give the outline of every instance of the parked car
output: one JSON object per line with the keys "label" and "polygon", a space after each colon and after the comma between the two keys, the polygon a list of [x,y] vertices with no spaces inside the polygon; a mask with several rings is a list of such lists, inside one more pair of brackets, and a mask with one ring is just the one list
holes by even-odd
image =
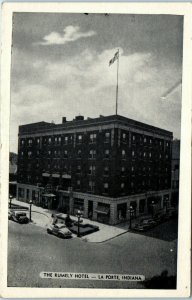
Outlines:
{"label": "parked car", "polygon": [[166,214],[162,212],[158,212],[160,213],[156,213],[153,218],[154,221],[158,224],[159,224],[165,221],[166,219]]}
{"label": "parked car", "polygon": [[133,229],[137,231],[146,231],[152,228],[157,225],[157,221],[156,223],[153,219],[142,219],[140,222],[140,223],[135,224],[134,228]]}
{"label": "parked car", "polygon": [[47,233],[49,234],[53,234],[61,238],[68,238],[72,237],[72,234],[64,224],[56,224],[54,225],[49,225],[47,229]]}
{"label": "parked car", "polygon": [[25,224],[29,222],[29,220],[26,213],[25,212],[13,211],[9,211],[8,214],[8,219],[11,220],[12,220],[21,224]]}

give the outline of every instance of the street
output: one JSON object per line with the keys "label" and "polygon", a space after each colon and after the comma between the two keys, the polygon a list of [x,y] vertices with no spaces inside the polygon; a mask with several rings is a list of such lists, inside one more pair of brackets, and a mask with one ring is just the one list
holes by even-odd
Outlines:
{"label": "street", "polygon": [[[64,240],[57,237],[47,234],[45,228],[40,227],[32,224],[21,225],[15,222],[9,221],[9,237],[8,260],[8,286],[13,287],[73,287],[102,288],[144,288],[144,286],[136,282],[79,280],[61,279],[43,279],[39,277],[40,272],[64,272],[126,274],[137,274],[144,275],[147,279],[160,274],[162,271],[167,270],[169,275],[176,275],[177,240],[170,240],[155,238],[136,233],[128,232],[108,241],[101,243],[91,243],[75,238]],[[160,225],[166,227],[167,232],[171,231],[173,225],[168,223]]]}

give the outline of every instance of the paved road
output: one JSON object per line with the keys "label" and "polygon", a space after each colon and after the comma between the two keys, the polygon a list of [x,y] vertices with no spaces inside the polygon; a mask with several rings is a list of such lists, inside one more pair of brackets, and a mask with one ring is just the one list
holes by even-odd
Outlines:
{"label": "paved road", "polygon": [[69,280],[51,279],[43,279],[39,277],[39,273],[43,271],[72,272],[78,272],[126,274],[143,274],[148,278],[159,274],[166,269],[170,275],[176,275],[176,252],[177,244],[176,240],[172,241],[166,241],[132,233],[126,233],[107,242],[101,243],[89,243],[77,238],[63,240],[46,233],[45,229],[32,224],[22,225],[9,221],[8,278],[8,286],[31,287],[68,287],[111,288],[143,288],[141,284],[130,282],[106,281]]}

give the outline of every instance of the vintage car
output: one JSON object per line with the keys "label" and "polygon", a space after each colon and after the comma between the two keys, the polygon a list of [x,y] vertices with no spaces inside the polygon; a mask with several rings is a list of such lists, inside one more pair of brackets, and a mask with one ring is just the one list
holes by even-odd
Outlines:
{"label": "vintage car", "polygon": [[55,224],[55,225],[52,224],[47,227],[47,233],[49,234],[53,234],[61,238],[68,238],[72,237],[72,234],[64,224],[60,223],[59,224]]}
{"label": "vintage car", "polygon": [[157,223],[152,219],[144,219],[140,221],[140,223],[135,224],[134,228],[133,229],[137,231],[145,231],[150,229],[157,225]]}
{"label": "vintage car", "polygon": [[8,214],[8,219],[11,220],[12,220],[21,224],[25,224],[29,222],[29,220],[27,216],[26,212],[16,211],[9,211]]}

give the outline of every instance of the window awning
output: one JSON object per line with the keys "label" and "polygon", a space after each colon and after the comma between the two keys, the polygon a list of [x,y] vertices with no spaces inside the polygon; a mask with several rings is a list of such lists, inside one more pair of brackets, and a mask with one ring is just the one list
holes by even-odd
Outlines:
{"label": "window awning", "polygon": [[108,215],[109,213],[109,208],[102,206],[98,206],[95,211],[96,212],[101,214]]}
{"label": "window awning", "polygon": [[64,174],[63,173],[62,178],[67,179],[71,179],[71,175],[67,174]]}
{"label": "window awning", "polygon": [[51,177],[55,178],[59,178],[60,176],[60,174],[55,173],[51,175],[53,176]]}
{"label": "window awning", "polygon": [[55,195],[51,193],[46,193],[48,194],[44,194],[41,196],[46,197],[55,197]]}
{"label": "window awning", "polygon": [[48,173],[42,173],[42,176],[46,177],[50,177],[50,174]]}

